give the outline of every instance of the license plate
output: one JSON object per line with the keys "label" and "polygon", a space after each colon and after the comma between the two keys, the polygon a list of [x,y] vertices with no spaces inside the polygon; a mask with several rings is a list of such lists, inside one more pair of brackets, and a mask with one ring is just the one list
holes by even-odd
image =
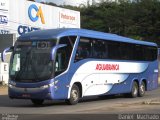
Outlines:
{"label": "license plate", "polygon": [[29,98],[30,96],[30,94],[22,94],[22,98],[23,97]]}

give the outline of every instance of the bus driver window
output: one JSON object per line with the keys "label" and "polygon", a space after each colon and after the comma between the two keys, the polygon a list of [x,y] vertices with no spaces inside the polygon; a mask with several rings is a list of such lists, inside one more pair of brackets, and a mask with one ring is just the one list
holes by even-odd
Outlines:
{"label": "bus driver window", "polygon": [[84,59],[89,58],[91,54],[91,45],[90,40],[81,38],[77,49],[76,54],[75,61],[78,61]]}

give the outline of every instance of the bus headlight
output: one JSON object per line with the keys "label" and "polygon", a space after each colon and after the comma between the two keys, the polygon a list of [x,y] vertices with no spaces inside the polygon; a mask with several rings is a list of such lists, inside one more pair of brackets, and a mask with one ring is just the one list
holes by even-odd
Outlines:
{"label": "bus headlight", "polygon": [[51,84],[41,86],[40,88],[45,89],[53,86],[54,84],[54,82],[50,83]]}
{"label": "bus headlight", "polygon": [[13,88],[14,86],[12,84],[8,84],[9,88]]}
{"label": "bus headlight", "polygon": [[54,82],[53,82],[49,84],[50,87],[54,86]]}
{"label": "bus headlight", "polygon": [[43,89],[49,88],[49,85],[45,85],[43,86],[39,87]]}
{"label": "bus headlight", "polygon": [[54,82],[55,86],[59,81],[60,80],[55,80]]}
{"label": "bus headlight", "polygon": [[8,84],[8,87],[11,88],[15,87],[16,85],[16,83],[15,82],[10,80]]}
{"label": "bus headlight", "polygon": [[16,86],[16,82],[10,80],[9,83],[10,85],[15,86]]}

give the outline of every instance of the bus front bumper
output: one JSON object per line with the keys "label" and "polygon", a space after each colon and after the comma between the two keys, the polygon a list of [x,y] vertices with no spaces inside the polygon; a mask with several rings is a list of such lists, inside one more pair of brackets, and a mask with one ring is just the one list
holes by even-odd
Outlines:
{"label": "bus front bumper", "polygon": [[8,89],[8,93],[10,98],[15,99],[13,98],[18,99],[44,99],[53,100],[54,98],[54,85],[43,85],[45,86],[30,88],[32,87],[27,87],[21,88],[23,87],[17,87],[13,85],[9,84]]}

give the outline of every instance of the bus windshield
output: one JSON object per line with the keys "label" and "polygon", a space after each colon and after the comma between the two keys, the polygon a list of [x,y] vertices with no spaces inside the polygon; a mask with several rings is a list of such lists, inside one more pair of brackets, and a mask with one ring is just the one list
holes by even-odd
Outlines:
{"label": "bus windshield", "polygon": [[45,80],[50,79],[53,73],[53,62],[51,59],[51,50],[56,44],[56,40],[48,41],[44,40],[46,41],[32,41],[22,42],[18,41],[15,45],[15,48],[12,57],[10,67],[10,79],[20,82],[36,82]]}

